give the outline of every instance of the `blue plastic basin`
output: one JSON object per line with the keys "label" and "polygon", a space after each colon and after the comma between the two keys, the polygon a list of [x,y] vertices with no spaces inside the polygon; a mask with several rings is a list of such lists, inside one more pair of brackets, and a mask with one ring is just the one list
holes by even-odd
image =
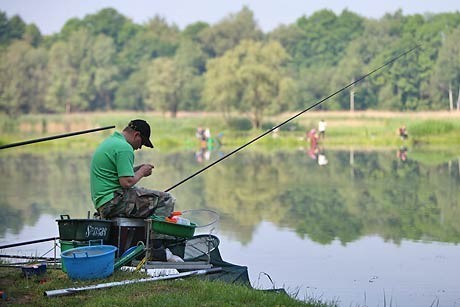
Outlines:
{"label": "blue plastic basin", "polygon": [[86,280],[103,278],[111,275],[114,270],[114,263],[116,247],[111,245],[101,245],[97,246],[91,246],[74,248],[61,253],[61,259],[62,259],[67,271],[67,275],[72,279]]}

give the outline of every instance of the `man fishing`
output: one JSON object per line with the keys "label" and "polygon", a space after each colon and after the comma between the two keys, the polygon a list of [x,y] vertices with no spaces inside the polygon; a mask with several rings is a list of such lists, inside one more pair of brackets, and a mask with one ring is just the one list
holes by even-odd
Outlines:
{"label": "man fishing", "polygon": [[147,218],[153,214],[164,216],[169,216],[174,209],[175,199],[171,194],[135,186],[142,178],[150,176],[154,167],[150,164],[144,164],[134,167],[134,151],[144,146],[153,148],[150,138],[150,126],[145,120],[134,119],[120,132],[116,131],[99,145],[92,158],[90,169],[90,181],[92,201],[101,218],[105,219],[115,217]]}

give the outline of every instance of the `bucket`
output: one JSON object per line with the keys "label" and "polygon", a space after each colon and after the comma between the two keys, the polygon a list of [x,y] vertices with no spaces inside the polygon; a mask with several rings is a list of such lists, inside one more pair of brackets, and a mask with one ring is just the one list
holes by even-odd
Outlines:
{"label": "bucket", "polygon": [[116,247],[111,245],[101,245],[97,246],[91,246],[74,248],[61,253],[61,260],[62,258],[67,271],[67,275],[72,279],[86,280],[103,278],[111,275],[114,270],[114,263]]}
{"label": "bucket", "polygon": [[[81,241],[71,240],[73,241],[59,240],[60,244],[61,253],[68,250],[79,247],[82,247],[96,245],[103,245],[103,240],[97,240]],[[63,259],[61,257],[62,270],[63,272],[67,272]]]}
{"label": "bucket", "polygon": [[33,275],[42,275],[46,273],[46,267],[47,269],[46,263],[42,263],[38,264],[34,264],[26,265],[21,267],[24,277],[29,277]]}
{"label": "bucket", "polygon": [[70,219],[70,215],[60,215],[61,219],[56,221],[58,224],[60,239],[63,240],[74,240],[78,241],[95,240],[99,239],[108,240],[110,236],[110,233],[112,221],[110,220],[88,219]]}

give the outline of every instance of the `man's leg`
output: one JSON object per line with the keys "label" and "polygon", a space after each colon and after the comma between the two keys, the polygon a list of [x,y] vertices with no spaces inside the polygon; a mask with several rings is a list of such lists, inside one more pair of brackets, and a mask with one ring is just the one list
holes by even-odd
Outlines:
{"label": "man's leg", "polygon": [[119,190],[121,191],[118,191],[114,192],[114,198],[97,209],[97,210],[99,214],[102,219],[109,219],[113,217],[125,217],[125,213],[126,209],[125,208],[121,203],[123,199],[123,191]]}
{"label": "man's leg", "polygon": [[174,211],[175,199],[171,194],[165,192],[146,189],[139,187],[135,187],[128,189],[121,189],[115,192],[114,193],[114,198],[99,208],[98,211],[101,217],[104,218],[120,217],[145,218],[155,214],[159,216],[169,216]]}
{"label": "man's leg", "polygon": [[129,203],[134,202],[134,208],[128,205],[127,207],[128,211],[126,213],[128,217],[136,217],[145,218],[150,216],[154,214],[156,215],[165,217],[170,215],[174,211],[175,199],[171,194],[165,192],[153,190],[148,189],[140,187],[135,187],[128,190],[129,198]]}

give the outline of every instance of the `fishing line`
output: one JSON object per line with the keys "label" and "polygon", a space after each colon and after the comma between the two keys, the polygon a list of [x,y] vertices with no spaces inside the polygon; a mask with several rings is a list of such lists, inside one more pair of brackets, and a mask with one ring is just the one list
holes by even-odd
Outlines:
{"label": "fishing line", "polygon": [[385,67],[393,63],[402,57],[421,47],[421,45],[416,45],[416,46],[404,52],[393,58],[377,68],[366,74],[342,88],[320,100],[309,107],[300,112],[268,130],[263,133],[245,144],[239,147],[215,161],[214,162],[198,171],[165,190],[165,192],[168,192],[176,187],[189,180],[225,159],[246,147],[260,139],[274,130],[282,126],[306,112],[317,106],[321,104],[325,101],[338,94],[361,81],[371,75]]}

